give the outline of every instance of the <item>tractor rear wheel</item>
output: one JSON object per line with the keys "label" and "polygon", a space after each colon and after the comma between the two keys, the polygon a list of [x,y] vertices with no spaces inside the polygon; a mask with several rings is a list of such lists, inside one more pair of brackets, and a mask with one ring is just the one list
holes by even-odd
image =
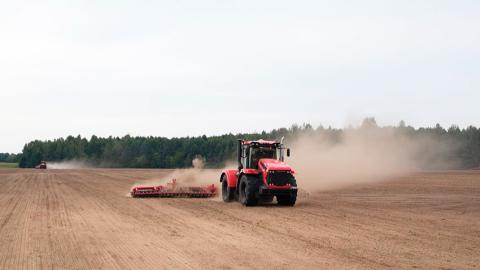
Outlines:
{"label": "tractor rear wheel", "polygon": [[240,179],[239,192],[239,199],[242,204],[246,206],[253,206],[257,204],[258,202],[257,193],[259,189],[259,180],[257,177],[249,175],[243,175]]}
{"label": "tractor rear wheel", "polygon": [[224,202],[231,202],[234,198],[235,193],[235,189],[229,187],[228,184],[226,175],[225,174],[222,178],[222,197]]}

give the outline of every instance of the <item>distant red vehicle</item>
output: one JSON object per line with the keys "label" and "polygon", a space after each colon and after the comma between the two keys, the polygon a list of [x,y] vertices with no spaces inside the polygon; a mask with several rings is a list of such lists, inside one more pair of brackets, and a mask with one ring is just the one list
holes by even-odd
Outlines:
{"label": "distant red vehicle", "polygon": [[295,172],[292,168],[284,163],[284,155],[286,149],[286,155],[290,157],[290,149],[285,148],[282,142],[261,140],[255,141],[239,140],[237,150],[238,169],[228,169],[223,171],[220,177],[220,181],[222,184],[222,196],[224,201],[227,202],[237,199],[245,206],[251,206],[255,205],[259,202],[271,202],[275,196],[278,203],[280,205],[294,206],[297,196],[297,184],[294,176]]}
{"label": "distant red vehicle", "polygon": [[41,161],[39,165],[35,166],[36,169],[47,169],[47,163],[45,161]]}

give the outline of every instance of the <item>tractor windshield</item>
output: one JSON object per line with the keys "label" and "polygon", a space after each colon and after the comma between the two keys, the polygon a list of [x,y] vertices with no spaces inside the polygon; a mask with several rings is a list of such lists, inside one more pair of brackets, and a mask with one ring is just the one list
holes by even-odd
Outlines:
{"label": "tractor windshield", "polygon": [[258,161],[261,159],[266,159],[264,158],[273,159],[277,159],[277,152],[276,148],[264,147],[259,147],[257,148],[252,148],[251,151],[251,157],[250,159],[251,163],[250,163],[252,168],[257,168],[258,166]]}

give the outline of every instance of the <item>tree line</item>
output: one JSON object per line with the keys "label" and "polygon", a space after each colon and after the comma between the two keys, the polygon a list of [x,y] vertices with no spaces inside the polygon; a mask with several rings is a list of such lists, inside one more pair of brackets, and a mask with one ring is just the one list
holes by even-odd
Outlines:
{"label": "tree line", "polygon": [[[226,161],[235,161],[237,139],[255,139],[278,140],[284,137],[289,141],[303,133],[327,135],[333,141],[340,141],[345,130],[321,126],[314,128],[307,123],[286,128],[275,129],[269,132],[248,133],[242,134],[227,134],[219,136],[206,136],[177,138],[128,136],[119,137],[101,137],[93,136],[89,139],[79,136],[69,136],[65,138],[43,141],[37,140],[30,142],[25,145],[21,154],[16,157],[19,162],[19,166],[23,168],[32,168],[42,160],[51,161],[60,161],[79,160],[96,167],[127,168],[179,168],[190,167],[194,158],[199,155],[206,159],[206,167],[219,167],[224,165]],[[430,136],[455,143],[456,147],[454,152],[449,154],[454,156],[458,161],[458,168],[471,168],[480,166],[480,129],[472,126],[462,129],[456,126],[445,129],[438,124],[434,127],[417,129],[406,125],[403,121],[394,127],[378,127],[373,118],[366,118],[360,128],[371,127],[380,129],[387,128],[406,134],[411,137]]]}
{"label": "tree line", "polygon": [[254,139],[273,139],[287,135],[292,130],[286,129],[279,129],[268,133],[238,134],[228,134],[220,136],[208,136],[175,138],[155,137],[133,137],[129,135],[121,137],[101,137],[93,136],[89,139],[79,136],[70,136],[53,140],[42,141],[38,140],[30,142],[24,146],[19,164],[23,168],[32,168],[42,160],[53,161],[80,160],[92,166],[118,168],[179,168],[190,167],[194,158],[200,155],[207,161],[206,165],[210,167],[218,167],[223,165],[226,160],[235,160],[236,143],[237,139],[245,138]]}
{"label": "tree line", "polygon": [[0,162],[14,163],[18,163],[20,161],[21,155],[21,154],[2,153],[0,153],[0,154]]}

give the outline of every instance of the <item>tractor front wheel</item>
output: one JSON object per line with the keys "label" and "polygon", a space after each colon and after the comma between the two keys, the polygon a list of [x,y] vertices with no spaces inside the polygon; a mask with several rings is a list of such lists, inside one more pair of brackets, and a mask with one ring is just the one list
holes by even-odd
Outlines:
{"label": "tractor front wheel", "polygon": [[296,194],[292,193],[288,195],[278,195],[276,196],[278,204],[280,205],[287,206],[294,206],[296,202]]}
{"label": "tractor front wheel", "polygon": [[263,203],[269,203],[273,202],[274,196],[272,195],[268,195],[270,196],[266,196],[260,197],[260,201]]}
{"label": "tractor front wheel", "polygon": [[227,177],[224,175],[222,178],[222,197],[224,202],[231,202],[234,198],[235,193],[235,189],[231,188],[228,186]]}
{"label": "tractor front wheel", "polygon": [[257,194],[259,187],[259,180],[257,177],[249,175],[243,175],[240,179],[239,192],[239,200],[243,205],[248,206],[253,206],[257,204],[258,202]]}

